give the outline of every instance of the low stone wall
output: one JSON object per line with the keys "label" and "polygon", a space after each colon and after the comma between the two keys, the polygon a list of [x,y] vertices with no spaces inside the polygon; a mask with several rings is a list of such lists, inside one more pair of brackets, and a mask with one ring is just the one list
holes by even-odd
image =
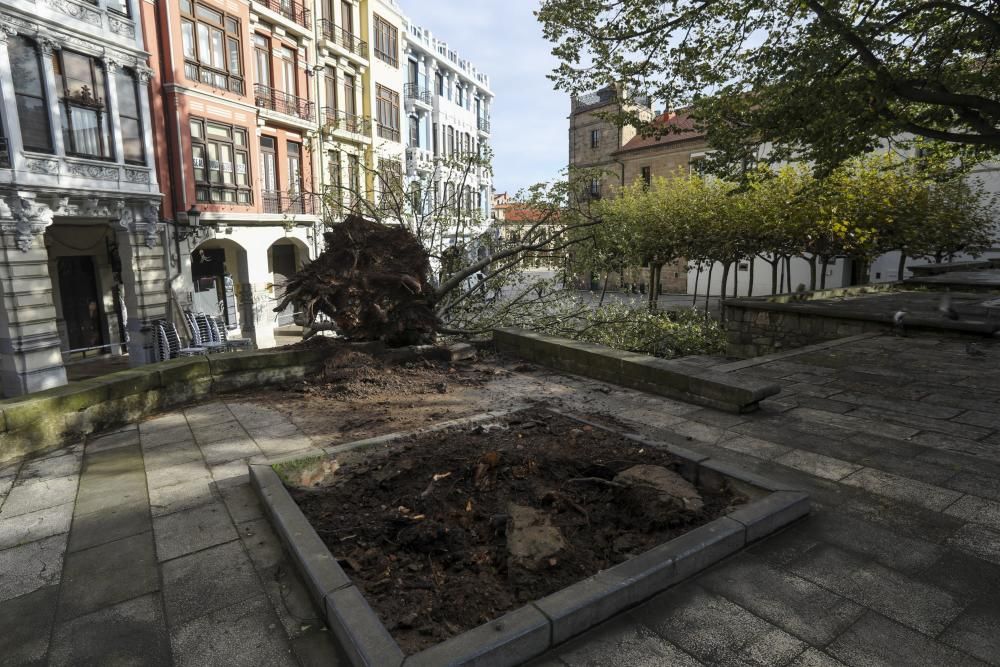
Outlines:
{"label": "low stone wall", "polygon": [[559,370],[730,412],[741,413],[753,411],[757,408],[759,401],[780,391],[779,385],[719,373],[679,360],[668,360],[635,353],[620,351],[604,346],[541,334],[521,329],[495,329],[493,336],[497,349]]}
{"label": "low stone wall", "polygon": [[197,356],[148,365],[0,402],[0,463],[25,455],[63,446],[86,434],[126,424],[170,407],[240,389],[302,379],[315,370],[329,352],[321,348],[256,351]]}
{"label": "low stone wall", "polygon": [[[775,302],[769,299],[743,299],[724,302],[724,314],[727,337],[727,357],[749,358],[788,350],[837,339],[873,332],[894,332],[893,313],[874,314],[870,312],[852,312],[848,310],[832,310],[821,305],[811,305],[804,303]],[[905,331],[930,331],[940,335],[959,335],[988,336],[992,334],[992,326],[988,323],[949,320],[942,318],[931,318],[908,315],[905,320]]]}

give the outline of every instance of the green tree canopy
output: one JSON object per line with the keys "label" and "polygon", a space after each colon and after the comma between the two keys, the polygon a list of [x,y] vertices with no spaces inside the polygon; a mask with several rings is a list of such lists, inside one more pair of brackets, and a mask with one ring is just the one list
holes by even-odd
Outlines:
{"label": "green tree canopy", "polygon": [[[871,150],[889,137],[913,135],[943,142],[951,154],[977,161],[1000,150],[1000,0],[544,0],[536,14],[562,63],[552,76],[559,88],[578,95],[599,86],[620,84],[625,103],[647,94],[673,108],[688,106],[716,149],[712,167],[720,173],[740,174],[759,157],[759,146],[768,145],[770,160],[805,159],[825,173],[848,158]],[[670,131],[668,126],[653,127],[626,103],[613,121],[635,125],[647,133]]]}

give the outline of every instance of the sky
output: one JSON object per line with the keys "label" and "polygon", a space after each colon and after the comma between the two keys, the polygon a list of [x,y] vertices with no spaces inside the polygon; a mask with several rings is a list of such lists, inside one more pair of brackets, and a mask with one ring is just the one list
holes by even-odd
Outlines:
{"label": "sky", "polygon": [[554,91],[552,82],[546,76],[556,67],[557,61],[551,54],[551,44],[544,39],[540,25],[533,15],[538,0],[400,0],[401,8],[413,22],[429,30],[490,77],[490,86],[495,96],[491,120],[491,145],[494,151],[494,186],[497,191],[513,193],[537,182],[555,179],[568,160],[568,115],[570,104],[568,94]]}

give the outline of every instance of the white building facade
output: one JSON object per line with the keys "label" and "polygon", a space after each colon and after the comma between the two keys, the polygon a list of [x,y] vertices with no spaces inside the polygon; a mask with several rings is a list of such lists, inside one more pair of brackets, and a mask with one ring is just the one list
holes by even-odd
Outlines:
{"label": "white building facade", "polygon": [[487,75],[430,32],[404,17],[404,74],[406,165],[407,188],[419,187],[423,192],[431,192],[441,202],[448,202],[455,212],[457,233],[447,240],[469,241],[484,231],[490,220],[492,205],[492,175],[489,169],[478,165],[471,168],[453,168],[463,164],[465,155],[484,155],[490,140],[490,122],[494,100]]}
{"label": "white building facade", "polygon": [[0,1],[0,292],[0,389],[8,397],[65,384],[65,362],[91,353],[129,354],[132,365],[152,359],[152,338],[143,323],[164,316],[169,307],[162,227],[159,214],[161,199],[156,176],[148,94],[149,69],[138,17],[139,0],[94,0],[90,2],[36,2],[28,0]]}

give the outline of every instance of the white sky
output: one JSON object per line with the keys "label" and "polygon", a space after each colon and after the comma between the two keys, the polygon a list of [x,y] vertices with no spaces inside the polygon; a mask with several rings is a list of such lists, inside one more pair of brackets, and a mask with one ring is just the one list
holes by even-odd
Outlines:
{"label": "white sky", "polygon": [[428,29],[489,76],[492,90],[496,96],[491,122],[496,190],[513,193],[534,183],[555,179],[568,160],[567,144],[569,97],[561,92],[556,92],[547,77],[557,64],[533,14],[538,0],[400,0],[403,10],[415,24]]}

